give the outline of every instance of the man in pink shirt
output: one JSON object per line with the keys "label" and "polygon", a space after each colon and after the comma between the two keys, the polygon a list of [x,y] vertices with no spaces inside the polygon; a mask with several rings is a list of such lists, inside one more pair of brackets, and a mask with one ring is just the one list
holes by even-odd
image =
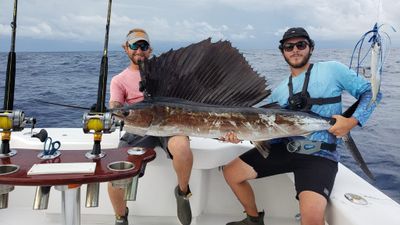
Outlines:
{"label": "man in pink shirt", "polygon": [[[193,163],[193,158],[188,137],[186,136],[160,137],[147,136],[143,137],[136,135],[127,133],[120,139],[119,147],[132,146],[136,146],[153,148],[159,146],[163,148],[171,159],[174,168],[177,175],[178,184],[174,192],[177,202],[177,212],[180,222],[184,225],[190,225],[192,217],[189,199],[191,195],[190,189],[188,184]],[[130,65],[123,71],[119,74],[113,77],[111,81],[110,91],[111,92],[109,106],[111,109],[121,107],[126,104],[131,104],[139,102],[144,99],[143,93],[139,89],[139,83],[141,79],[138,62],[143,60],[149,58],[152,52],[148,35],[143,29],[133,29],[128,32],[126,41],[122,46],[131,61]],[[119,188],[114,188],[109,182],[108,189],[110,199],[116,215],[116,225],[128,225],[128,209],[124,200],[124,191]]]}

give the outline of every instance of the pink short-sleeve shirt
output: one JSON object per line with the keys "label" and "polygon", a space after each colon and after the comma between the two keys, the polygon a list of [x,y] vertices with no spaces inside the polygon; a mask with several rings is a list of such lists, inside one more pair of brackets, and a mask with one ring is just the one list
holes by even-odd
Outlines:
{"label": "pink short-sleeve shirt", "polygon": [[133,70],[128,67],[123,71],[119,74],[113,77],[111,81],[110,88],[110,102],[116,101],[122,104],[131,104],[139,102],[144,100],[143,93],[139,91],[139,82],[141,81],[140,72],[137,70]]}

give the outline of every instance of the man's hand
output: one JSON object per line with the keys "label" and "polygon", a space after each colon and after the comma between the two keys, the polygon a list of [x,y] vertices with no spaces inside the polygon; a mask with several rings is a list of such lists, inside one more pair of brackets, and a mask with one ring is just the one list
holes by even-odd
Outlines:
{"label": "man's hand", "polygon": [[119,109],[114,111],[115,114],[119,114],[119,116],[121,116],[128,117],[126,116],[130,115],[131,111],[126,111],[122,110],[122,107],[125,106],[121,103],[116,101],[112,101],[110,102],[109,103],[110,109]]}
{"label": "man's hand", "polygon": [[238,139],[236,133],[235,133],[231,131],[231,132],[226,133],[224,137],[220,137],[219,140],[223,141],[237,144],[238,143],[242,141]]}
{"label": "man's hand", "polygon": [[353,117],[347,118],[340,115],[334,115],[331,117],[336,119],[336,122],[328,131],[333,134],[337,137],[340,138],[350,132],[350,130],[356,126],[357,126],[358,122],[358,120]]}

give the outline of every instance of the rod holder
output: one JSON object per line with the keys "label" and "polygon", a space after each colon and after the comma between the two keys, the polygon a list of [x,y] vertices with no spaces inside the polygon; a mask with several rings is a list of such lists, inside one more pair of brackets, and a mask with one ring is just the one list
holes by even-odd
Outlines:
{"label": "rod holder", "polygon": [[132,178],[132,182],[130,182],[125,190],[125,200],[128,201],[136,201],[137,191],[138,186],[139,174]]}
{"label": "rod holder", "polygon": [[8,193],[4,194],[0,194],[0,209],[4,209],[8,207]]}
{"label": "rod holder", "polygon": [[[107,166],[108,169],[112,171],[116,171],[121,172],[131,170],[135,168],[135,167],[134,163],[126,161],[118,161],[110,163]],[[115,180],[111,181],[113,187],[118,188],[124,188],[124,189],[128,188],[128,185],[132,182],[132,178],[124,178],[126,179]]]}
{"label": "rod holder", "polygon": [[38,186],[36,189],[35,197],[34,199],[33,206],[33,210],[44,210],[48,208],[49,197],[50,193],[51,186]]}
{"label": "rod holder", "polygon": [[99,199],[99,193],[100,183],[89,183],[88,185],[87,183],[86,201],[86,205],[85,203],[86,208],[97,207],[98,207]]}
{"label": "rod holder", "polygon": [[[0,183],[0,209],[3,209],[8,207],[8,193],[14,190],[14,186],[12,185],[1,185]],[[7,164],[5,165],[0,165],[0,176],[5,175],[13,174],[19,170],[19,165]]]}
{"label": "rod holder", "polygon": [[14,186],[10,185],[0,185],[0,209],[4,209],[8,207],[8,193],[14,190]]}

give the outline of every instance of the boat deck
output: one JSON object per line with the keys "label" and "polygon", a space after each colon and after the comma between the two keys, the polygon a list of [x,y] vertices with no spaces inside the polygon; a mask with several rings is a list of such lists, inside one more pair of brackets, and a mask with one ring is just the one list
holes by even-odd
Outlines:
{"label": "boat deck", "polygon": [[[239,144],[222,143],[216,140],[199,138],[191,138],[191,146],[194,156],[194,163],[190,183],[193,195],[190,199],[193,217],[193,225],[216,225],[243,219],[242,208],[234,195],[224,180],[222,173],[219,168],[253,146],[247,142]],[[373,225],[377,224],[400,225],[400,205],[378,190],[344,166],[339,163],[339,169],[326,214],[326,219],[330,225]],[[171,160],[167,159],[163,150],[156,148],[157,157],[147,165],[145,174],[139,181],[136,201],[129,201],[128,206],[130,210],[130,224],[145,225],[179,225],[176,215],[176,201],[173,195],[173,191],[176,185],[176,176],[171,165]],[[301,223],[294,217],[299,213],[298,204],[295,195],[293,174],[289,173],[251,181],[256,196],[259,209],[266,209],[265,225],[293,225]],[[15,186],[15,190],[9,193],[8,208],[0,210],[0,225],[28,224],[33,225],[49,225],[62,224],[60,191],[51,188],[50,199],[47,210],[32,210],[36,186]],[[107,195],[107,184],[103,182],[100,186],[99,208],[84,208],[86,185],[81,185],[81,225],[114,224],[113,211]],[[81,129],[69,128],[65,129],[51,128],[47,130],[54,141],[59,139],[62,143],[61,151],[91,149],[92,136],[83,134]],[[42,143],[31,138],[27,131],[13,134],[12,145],[16,150],[31,149],[43,149]],[[118,133],[105,135],[102,144],[104,149],[115,148],[119,140]],[[350,202],[344,195],[351,194],[357,198]],[[364,200],[367,204],[361,204],[360,198]]]}
{"label": "boat deck", "polygon": [[[43,211],[34,211],[30,208],[12,208],[0,212],[0,225],[20,225],[24,224],[35,225],[58,225],[62,223],[60,214],[50,214]],[[131,225],[135,224],[140,225],[176,225],[180,224],[176,216],[131,216],[129,218],[129,222]],[[219,225],[217,224],[225,225],[227,222],[244,219],[239,215],[223,215],[203,214],[192,220],[192,225]],[[114,217],[111,215],[105,215],[83,214],[81,218],[81,225],[107,225],[114,224]],[[265,220],[265,224],[272,225],[297,225],[301,223],[294,218],[275,218],[266,216]]]}

